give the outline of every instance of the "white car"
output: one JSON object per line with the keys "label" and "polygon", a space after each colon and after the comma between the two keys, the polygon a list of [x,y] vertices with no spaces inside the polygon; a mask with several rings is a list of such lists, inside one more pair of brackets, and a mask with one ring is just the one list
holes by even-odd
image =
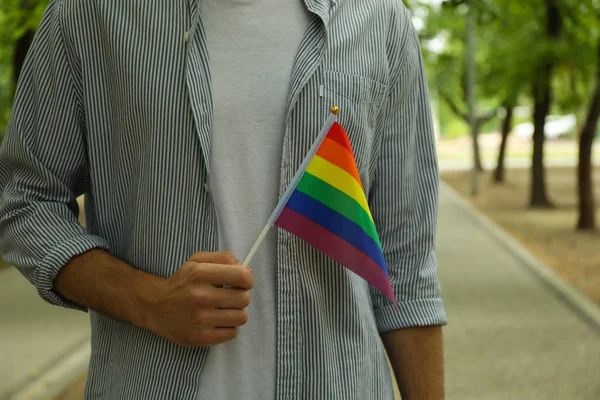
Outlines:
{"label": "white car", "polygon": [[[571,114],[564,116],[547,116],[545,124],[545,137],[548,139],[554,139],[563,137],[575,132],[577,120],[575,114]],[[523,123],[515,126],[512,130],[512,134],[521,138],[531,138],[533,135],[534,127],[533,123]]]}

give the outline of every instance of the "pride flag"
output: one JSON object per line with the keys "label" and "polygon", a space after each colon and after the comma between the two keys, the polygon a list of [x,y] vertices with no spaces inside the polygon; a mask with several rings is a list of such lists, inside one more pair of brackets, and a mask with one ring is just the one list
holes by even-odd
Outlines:
{"label": "pride flag", "polygon": [[359,175],[350,141],[345,131],[337,121],[337,108],[333,107],[331,114],[284,195],[268,221],[267,226],[261,235],[263,237],[269,227],[275,225],[297,236],[366,280],[396,304],[380,242]]}

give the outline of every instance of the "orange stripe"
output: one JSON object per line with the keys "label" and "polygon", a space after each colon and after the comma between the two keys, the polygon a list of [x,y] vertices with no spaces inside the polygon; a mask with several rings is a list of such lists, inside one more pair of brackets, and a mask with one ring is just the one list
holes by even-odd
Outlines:
{"label": "orange stripe", "polygon": [[353,156],[348,152],[346,148],[342,146],[338,143],[326,137],[316,153],[317,155],[342,169],[352,176],[353,176],[363,190],[359,174]]}

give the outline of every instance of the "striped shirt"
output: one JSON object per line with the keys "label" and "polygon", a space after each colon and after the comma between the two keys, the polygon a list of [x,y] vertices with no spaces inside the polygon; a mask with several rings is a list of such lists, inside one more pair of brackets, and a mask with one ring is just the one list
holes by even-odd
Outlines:
{"label": "striped shirt", "polygon": [[[79,308],[52,290],[57,273],[73,257],[94,248],[103,248],[140,270],[168,278],[193,252],[218,250],[218,225],[209,186],[212,121],[211,81],[205,34],[196,0],[160,2],[102,0],[51,0],[23,69],[5,141],[0,151],[0,248],[6,261],[16,266],[48,302],[65,307]],[[283,230],[278,231],[276,399],[393,399],[392,383],[379,333],[406,327],[444,324],[447,320],[441,298],[434,250],[438,191],[438,173],[428,95],[419,44],[408,12],[400,0],[305,0],[312,17],[297,54],[291,78],[282,153],[280,193],[287,187],[333,104],[341,108],[339,120],[351,138],[358,169],[380,237],[398,304],[398,309],[366,282]],[[207,348],[178,346],[151,332],[91,311],[92,349],[86,397],[93,399],[195,399]],[[78,224],[76,197],[86,192],[86,229]]]}

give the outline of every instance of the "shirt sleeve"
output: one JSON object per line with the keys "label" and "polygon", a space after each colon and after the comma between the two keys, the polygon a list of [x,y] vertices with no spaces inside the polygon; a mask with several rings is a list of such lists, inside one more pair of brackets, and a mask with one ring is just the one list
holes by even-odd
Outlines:
{"label": "shirt sleeve", "polygon": [[100,237],[91,234],[79,224],[76,197],[88,191],[89,186],[84,117],[81,91],[76,90],[82,85],[74,78],[72,55],[68,53],[60,17],[60,0],[53,1],[49,4],[27,57],[20,79],[6,135],[0,150],[0,249],[6,262],[15,266],[37,289],[42,298],[51,303],[69,308],[82,308],[63,298],[54,291],[54,282],[62,267],[74,257],[94,248],[108,249],[108,243]]}
{"label": "shirt sleeve", "polygon": [[390,46],[390,90],[387,98],[383,104],[377,128],[377,161],[373,182],[369,196],[371,209],[379,234],[398,308],[373,287],[371,291],[375,317],[380,332],[418,326],[445,325],[447,321],[438,279],[435,246],[439,178],[433,126],[426,79],[418,39],[407,10],[403,8],[401,21],[392,28],[405,31],[401,36],[397,34]]}

